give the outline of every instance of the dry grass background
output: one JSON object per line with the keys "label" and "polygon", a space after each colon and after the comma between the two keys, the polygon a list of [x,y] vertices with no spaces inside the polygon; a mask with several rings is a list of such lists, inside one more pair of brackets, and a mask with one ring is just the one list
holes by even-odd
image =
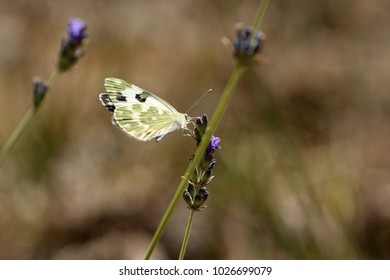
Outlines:
{"label": "dry grass background", "polygon": [[[77,66],[57,80],[41,110],[0,168],[0,259],[141,259],[194,150],[194,141],[176,134],[159,143],[141,143],[128,138],[110,123],[110,114],[100,105],[98,94],[103,91],[103,78],[113,76],[130,81],[166,99],[181,111],[185,111],[206,89],[213,88],[213,93],[193,111],[191,115],[212,114],[231,71],[233,63],[230,53],[221,43],[221,37],[234,37],[234,27],[237,22],[251,23],[260,1],[199,1],[187,0],[157,1],[52,1],[2,0],[0,7],[0,145],[4,143],[31,104],[32,78],[37,75],[47,79],[52,71],[61,40],[64,36],[68,19],[73,16],[81,18],[88,24],[89,42],[85,49],[87,53]],[[195,259],[388,259],[390,255],[390,113],[390,30],[389,3],[385,1],[298,0],[294,1],[272,1],[263,25],[267,40],[263,54],[267,63],[251,67],[240,82],[232,103],[216,134],[222,139],[222,149],[217,152],[216,178],[209,186],[208,208],[196,215],[186,258]],[[178,255],[188,213],[184,202],[179,205],[153,257],[160,259],[175,259]]]}

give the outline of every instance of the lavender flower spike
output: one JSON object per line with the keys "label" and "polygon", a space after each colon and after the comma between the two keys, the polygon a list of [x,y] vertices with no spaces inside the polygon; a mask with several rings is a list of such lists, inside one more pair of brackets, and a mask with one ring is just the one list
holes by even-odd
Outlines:
{"label": "lavender flower spike", "polygon": [[82,47],[85,42],[86,37],[87,39],[86,30],[87,26],[82,20],[75,18],[71,18],[68,23],[67,38],[62,41],[61,47],[59,55],[58,65],[57,65],[59,72],[63,72],[69,69],[77,63],[77,62],[85,53]]}
{"label": "lavender flower spike", "polygon": [[[190,179],[187,189],[184,190],[183,197],[189,208],[195,210],[200,210],[206,206],[202,206],[206,201],[208,197],[208,193],[206,187],[210,182],[213,178],[212,173],[216,163],[216,159],[214,159],[214,154],[216,150],[221,149],[219,145],[221,139],[218,137],[212,136],[207,149],[200,164],[196,168],[194,173]],[[207,116],[203,115],[202,117],[198,117],[197,119],[195,131],[197,144],[198,146],[203,134],[207,127]]]}

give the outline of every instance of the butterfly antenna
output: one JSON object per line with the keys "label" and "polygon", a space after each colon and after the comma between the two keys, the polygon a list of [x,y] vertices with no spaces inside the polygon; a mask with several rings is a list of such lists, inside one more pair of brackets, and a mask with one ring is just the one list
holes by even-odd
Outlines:
{"label": "butterfly antenna", "polygon": [[207,91],[194,103],[186,112],[187,113],[197,105],[204,97],[212,91],[212,89],[210,89]]}

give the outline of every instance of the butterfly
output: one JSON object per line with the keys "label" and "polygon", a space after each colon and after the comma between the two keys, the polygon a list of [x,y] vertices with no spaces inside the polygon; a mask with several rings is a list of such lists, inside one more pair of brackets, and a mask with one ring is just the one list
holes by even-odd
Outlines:
{"label": "butterfly", "polygon": [[189,133],[187,126],[192,120],[187,114],[179,113],[174,107],[164,100],[137,86],[120,79],[111,77],[105,79],[104,83],[107,93],[102,93],[98,96],[101,102],[112,114],[112,123],[130,136],[142,141],[147,141],[154,139],[158,142],[165,138],[170,133],[177,130],[183,133]]}

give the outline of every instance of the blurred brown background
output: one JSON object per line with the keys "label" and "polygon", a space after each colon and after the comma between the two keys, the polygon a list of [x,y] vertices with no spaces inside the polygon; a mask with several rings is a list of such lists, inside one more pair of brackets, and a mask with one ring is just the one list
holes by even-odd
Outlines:
{"label": "blurred brown background", "polygon": [[[221,43],[221,37],[233,38],[236,22],[251,24],[260,1],[217,0],[211,1],[174,0],[170,1],[6,1],[0,3],[0,144],[3,144],[31,105],[32,78],[37,75],[47,80],[53,69],[61,40],[65,37],[68,18],[75,16],[87,22],[89,39],[85,57],[70,71],[59,77],[38,114],[0,168],[0,259],[141,259],[194,151],[194,141],[175,133],[159,144],[155,142],[142,143],[129,138],[111,124],[110,115],[98,100],[105,77],[112,76],[130,81],[162,97],[184,113],[207,88],[214,91],[190,113],[194,116],[205,113],[211,116],[233,67],[230,51]],[[299,0],[295,1],[271,1],[262,29],[268,36],[262,56],[265,63],[252,66],[240,82],[233,100],[216,134],[222,139],[222,148],[216,154],[215,178],[208,188],[210,194],[206,209],[196,215],[186,257],[192,259],[390,259],[390,94],[390,22],[388,1]],[[177,259],[188,215],[185,203],[181,202],[152,258]]]}

